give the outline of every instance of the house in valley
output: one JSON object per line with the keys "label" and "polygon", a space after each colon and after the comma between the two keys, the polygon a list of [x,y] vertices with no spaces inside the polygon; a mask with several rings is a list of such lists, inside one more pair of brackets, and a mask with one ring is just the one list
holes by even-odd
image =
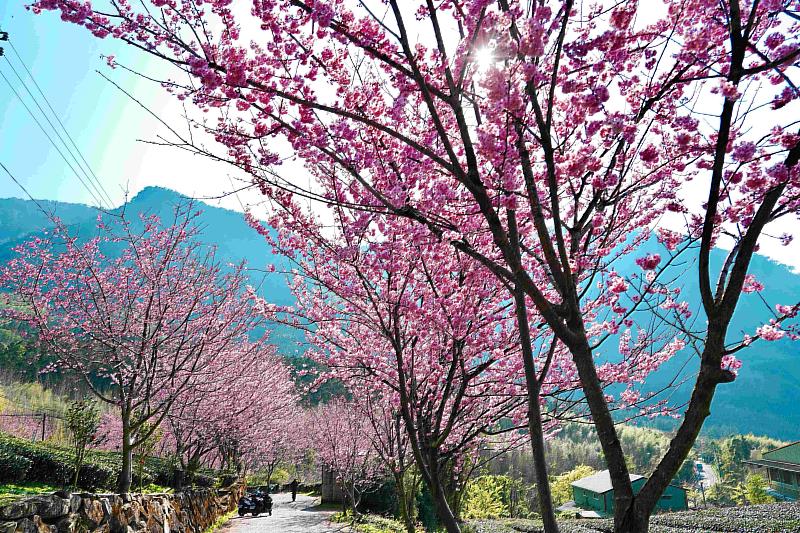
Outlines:
{"label": "house in valley", "polygon": [[762,453],[762,459],[752,459],[744,462],[756,473],[763,475],[769,482],[770,488],[767,492],[778,499],[792,501],[800,499],[800,441]]}
{"label": "house in valley", "polygon": [[[603,518],[613,515],[614,503],[614,493],[608,469],[573,482],[572,487],[573,500],[561,506],[558,510],[564,512],[575,512],[576,516],[584,518]],[[656,505],[656,509],[660,511],[678,511],[688,509],[688,502],[687,491],[682,487],[670,484]],[[630,478],[635,494],[639,492],[645,483],[647,478],[631,473]]]}

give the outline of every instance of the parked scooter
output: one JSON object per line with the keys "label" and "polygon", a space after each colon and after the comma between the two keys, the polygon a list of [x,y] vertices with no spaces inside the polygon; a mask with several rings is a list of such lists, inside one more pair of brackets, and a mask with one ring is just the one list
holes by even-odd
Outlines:
{"label": "parked scooter", "polygon": [[238,504],[238,512],[239,516],[243,516],[248,513],[255,517],[263,513],[267,513],[271,517],[273,501],[271,497],[265,492],[257,488],[253,493],[247,493],[240,498]]}

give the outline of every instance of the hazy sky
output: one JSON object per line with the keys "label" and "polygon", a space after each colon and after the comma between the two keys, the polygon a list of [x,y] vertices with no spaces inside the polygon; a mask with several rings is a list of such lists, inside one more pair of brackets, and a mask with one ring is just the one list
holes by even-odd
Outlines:
{"label": "hazy sky", "polygon": [[[119,62],[138,70],[151,71],[162,67],[140,53],[110,38],[99,40],[80,27],[62,22],[54,11],[37,15],[25,10],[23,0],[0,1],[0,29],[8,31],[16,51],[35,79],[115,205],[122,203],[125,189],[132,195],[148,185],[165,186],[191,196],[217,196],[232,189],[229,176],[233,176],[232,168],[171,148],[145,144],[139,139],[156,140],[158,134],[167,135],[167,129],[141,107],[99,75],[95,70],[100,70],[170,124],[186,129],[180,115],[183,109],[159,87],[119,68],[110,69],[101,55],[115,55]],[[91,204],[97,204],[0,75],[0,160],[28,190],[33,197]],[[51,129],[15,74],[12,66],[24,80],[27,87],[39,100],[45,111],[49,111],[8,43],[3,43],[6,50],[0,61],[0,70],[47,130]],[[0,197],[25,197],[23,191],[0,169]],[[227,207],[239,207],[238,199],[232,197],[221,202]],[[72,167],[80,168],[61,147]],[[60,145],[59,139],[50,133],[56,143]]]}

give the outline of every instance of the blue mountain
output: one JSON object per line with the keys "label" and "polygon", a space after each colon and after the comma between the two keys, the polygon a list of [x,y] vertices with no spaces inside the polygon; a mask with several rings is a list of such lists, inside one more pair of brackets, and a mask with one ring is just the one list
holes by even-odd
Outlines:
{"label": "blue mountain", "polygon": [[[735,382],[718,386],[704,430],[716,436],[738,433],[751,433],[765,435],[785,440],[800,440],[800,343],[785,338],[774,342],[759,340],[735,355],[744,363]],[[800,276],[785,266],[760,255],[754,255],[749,272],[766,287],[761,292],[742,294],[728,331],[728,342],[739,342],[746,334],[754,335],[756,328],[774,317],[776,304],[793,304],[800,301]],[[647,391],[667,390],[658,397],[668,399],[672,406],[682,406],[689,399],[699,365],[699,356],[690,348],[686,348],[648,378]],[[697,275],[697,250],[684,252],[676,263],[666,271],[667,279],[677,278],[681,280],[679,300],[688,302],[693,313],[694,329],[703,330],[706,326],[706,318],[702,308]],[[633,260],[647,253],[659,253],[665,259],[669,253],[655,241],[648,241],[636,252],[625,258],[615,267],[622,273],[642,272]],[[728,251],[715,248],[711,253],[712,285],[716,283],[716,276],[724,261]],[[605,349],[606,353],[616,351],[617,341],[613,340]],[[668,420],[657,420],[656,425],[666,428],[672,425]]]}

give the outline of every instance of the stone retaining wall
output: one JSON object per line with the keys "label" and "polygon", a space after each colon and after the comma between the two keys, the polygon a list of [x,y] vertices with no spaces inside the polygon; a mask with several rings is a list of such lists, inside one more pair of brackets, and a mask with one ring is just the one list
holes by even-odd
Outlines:
{"label": "stone retaining wall", "polygon": [[236,509],[238,500],[244,491],[244,485],[234,485],[226,489],[196,489],[176,494],[129,494],[117,495],[57,493],[26,498],[0,507],[0,533],[131,533],[136,532],[159,533],[202,533],[221,516]]}

